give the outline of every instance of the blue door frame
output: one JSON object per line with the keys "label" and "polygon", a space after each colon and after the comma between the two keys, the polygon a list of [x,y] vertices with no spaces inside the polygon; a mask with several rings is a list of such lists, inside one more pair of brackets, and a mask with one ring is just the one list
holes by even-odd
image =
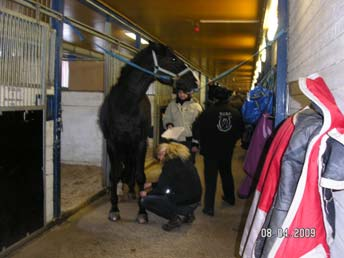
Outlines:
{"label": "blue door frame", "polygon": [[287,102],[287,68],[287,50],[288,44],[287,46],[288,30],[288,0],[278,0],[278,17],[279,27],[278,31],[285,30],[286,32],[278,38],[277,45],[277,69],[276,88],[275,97],[276,95],[275,116],[275,127],[278,127],[281,122],[285,119],[287,115],[286,113],[287,107],[286,108]]}
{"label": "blue door frame", "polygon": [[[56,31],[55,65],[54,92],[54,107],[53,111],[54,127],[54,138],[53,159],[54,169],[53,167],[54,184],[53,188],[54,216],[56,218],[60,217],[61,213],[61,128],[62,124],[61,103],[61,75],[62,65],[61,61],[62,53],[63,27],[63,22],[56,19],[52,19],[52,26]],[[52,9],[58,12],[63,14],[64,10],[64,0],[52,0]]]}

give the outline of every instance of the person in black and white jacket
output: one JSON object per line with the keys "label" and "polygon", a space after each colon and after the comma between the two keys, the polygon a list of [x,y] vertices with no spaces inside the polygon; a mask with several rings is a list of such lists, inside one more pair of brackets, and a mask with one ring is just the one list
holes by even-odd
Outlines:
{"label": "person in black and white jacket", "polygon": [[194,142],[199,142],[200,154],[204,156],[205,193],[203,213],[214,217],[214,205],[218,172],[220,173],[223,191],[223,200],[231,205],[235,205],[235,200],[234,185],[231,167],[232,154],[237,140],[239,139],[243,130],[243,124],[240,112],[229,104],[229,98],[232,92],[220,86],[210,86],[208,96],[213,97],[213,104],[203,111],[193,125],[193,132]]}

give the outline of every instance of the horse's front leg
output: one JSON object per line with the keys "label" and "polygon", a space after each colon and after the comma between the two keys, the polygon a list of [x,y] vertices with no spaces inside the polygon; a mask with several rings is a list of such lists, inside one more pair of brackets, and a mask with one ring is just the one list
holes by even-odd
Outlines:
{"label": "horse's front leg", "polygon": [[[136,162],[136,174],[135,172],[136,177],[136,181],[138,185],[139,189],[139,193],[140,192],[144,190],[144,185],[146,181],[146,177],[144,172],[145,160],[146,153],[147,149],[147,144],[146,139],[139,144],[139,145]],[[139,196],[138,202],[139,210],[137,218],[137,222],[141,224],[144,224],[148,222],[148,216],[146,211],[141,202],[141,196]]]}
{"label": "horse's front leg", "polygon": [[127,154],[125,160],[125,167],[123,172],[124,178],[125,183],[128,185],[129,190],[128,195],[128,199],[131,200],[136,200],[135,182],[136,182],[135,178],[136,166],[136,162],[134,153],[130,152],[132,153]]}
{"label": "horse's front leg", "polygon": [[108,144],[107,149],[110,161],[111,170],[110,171],[110,183],[111,181],[110,194],[111,208],[109,212],[108,219],[111,221],[118,221],[120,218],[120,212],[118,207],[118,203],[117,186],[120,179],[121,170],[122,168],[120,160],[116,157],[117,154],[115,150],[115,147]]}

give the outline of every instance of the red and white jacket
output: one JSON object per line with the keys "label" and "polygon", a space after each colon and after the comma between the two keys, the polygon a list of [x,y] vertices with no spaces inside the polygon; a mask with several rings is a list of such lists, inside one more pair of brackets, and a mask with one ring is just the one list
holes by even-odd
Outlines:
{"label": "red and white jacket", "polygon": [[[308,145],[305,160],[302,168],[302,172],[297,185],[293,200],[281,227],[281,229],[289,234],[278,237],[269,250],[264,250],[266,257],[286,257],[290,258],[297,257],[329,257],[330,253],[328,243],[331,243],[331,231],[323,215],[322,190],[321,188],[324,183],[320,184],[322,171],[324,166],[321,157],[324,151],[320,146],[331,133],[335,132],[343,135],[344,117],[338,108],[334,98],[323,79],[316,74],[299,80],[300,89],[308,98],[320,108],[323,115],[323,124],[318,134],[314,136]],[[262,177],[259,182],[254,200],[245,227],[245,229],[240,248],[240,254],[246,257],[255,257],[254,254],[255,243],[266,218],[267,213],[271,207],[276,192],[278,181],[281,156],[276,154],[282,153],[286,148],[285,144],[288,138],[284,135],[285,139],[281,139],[283,144],[279,146],[274,157],[268,157],[263,169]],[[301,237],[295,233],[312,228],[315,232],[315,236]],[[268,163],[274,163],[278,164],[270,168]],[[287,119],[280,130],[288,123]],[[268,169],[264,171],[266,165]],[[290,139],[291,134],[287,135]]]}

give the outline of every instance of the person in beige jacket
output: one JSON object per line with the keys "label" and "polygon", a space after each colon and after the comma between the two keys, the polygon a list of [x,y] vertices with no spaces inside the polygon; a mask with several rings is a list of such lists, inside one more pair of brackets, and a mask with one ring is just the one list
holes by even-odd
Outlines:
{"label": "person in beige jacket", "polygon": [[199,103],[192,99],[192,92],[186,92],[182,89],[177,89],[177,94],[176,98],[171,101],[168,106],[163,117],[163,123],[165,130],[174,127],[182,127],[185,129],[178,138],[173,140],[183,144],[188,147],[191,153],[191,159],[194,164],[195,160],[195,154],[198,150],[198,143],[192,140],[192,125],[193,123],[202,111],[202,108]]}

